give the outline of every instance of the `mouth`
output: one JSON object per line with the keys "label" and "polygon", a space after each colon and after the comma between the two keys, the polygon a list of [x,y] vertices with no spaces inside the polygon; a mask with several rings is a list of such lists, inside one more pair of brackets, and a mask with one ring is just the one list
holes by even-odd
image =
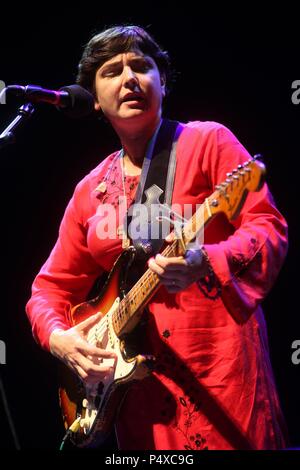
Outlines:
{"label": "mouth", "polygon": [[134,93],[129,93],[120,101],[123,103],[140,103],[144,101],[143,95]]}

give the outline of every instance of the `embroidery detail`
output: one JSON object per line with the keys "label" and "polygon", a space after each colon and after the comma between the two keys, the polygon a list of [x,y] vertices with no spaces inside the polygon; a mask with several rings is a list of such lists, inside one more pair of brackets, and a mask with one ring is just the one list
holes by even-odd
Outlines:
{"label": "embroidery detail", "polygon": [[209,272],[207,276],[204,277],[197,281],[198,288],[202,292],[205,297],[211,299],[209,300],[214,300],[218,299],[221,295],[221,285],[214,272],[212,267],[206,250],[202,246],[202,252],[207,264]]}
{"label": "embroidery detail", "polygon": [[177,362],[173,354],[165,352],[157,357],[155,371],[159,374],[167,375],[169,377],[174,377],[176,374],[176,383],[181,389],[180,395],[166,394],[164,398],[164,405],[160,411],[162,418],[168,418],[171,427],[183,437],[183,448],[187,450],[207,450],[206,441],[207,437],[200,434],[197,423],[203,416],[201,409],[202,404],[199,398],[199,392],[197,388],[190,383],[189,374],[186,376],[186,366]]}
{"label": "embroidery detail", "polygon": [[[123,186],[121,173],[119,170],[119,166],[113,163],[113,158],[112,161],[111,166],[108,170],[105,176],[97,182],[97,186],[95,189],[96,194],[96,198],[103,203],[110,203],[116,208],[120,203],[119,197],[123,195]],[[139,175],[136,176],[124,177],[124,183],[128,206],[132,203],[139,180]]]}
{"label": "embroidery detail", "polygon": [[233,269],[234,273],[238,273],[246,267],[246,262],[245,257],[241,254],[230,257],[233,267]]}
{"label": "embroidery detail", "polygon": [[208,450],[208,446],[204,444],[206,444],[206,440],[199,432],[195,434],[190,434],[190,429],[194,423],[198,420],[199,416],[199,410],[201,406],[200,402],[195,402],[193,398],[189,398],[181,396],[179,399],[179,403],[184,410],[183,413],[185,417],[183,425],[180,426],[176,417],[173,427],[184,436],[186,440],[186,444],[184,444],[184,450]]}

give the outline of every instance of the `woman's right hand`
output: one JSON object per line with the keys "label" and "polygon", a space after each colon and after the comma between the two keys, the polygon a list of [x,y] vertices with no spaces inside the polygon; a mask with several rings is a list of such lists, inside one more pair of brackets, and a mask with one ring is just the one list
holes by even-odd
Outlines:
{"label": "woman's right hand", "polygon": [[[86,385],[91,385],[100,381],[107,375],[110,374],[115,367],[117,355],[111,351],[107,351],[89,343],[86,339],[89,330],[93,326],[101,319],[101,313],[92,316],[68,330],[57,329],[52,332],[49,340],[50,350],[52,354],[64,362],[69,368],[75,372]],[[111,364],[105,365],[101,364],[103,359],[111,359]]]}

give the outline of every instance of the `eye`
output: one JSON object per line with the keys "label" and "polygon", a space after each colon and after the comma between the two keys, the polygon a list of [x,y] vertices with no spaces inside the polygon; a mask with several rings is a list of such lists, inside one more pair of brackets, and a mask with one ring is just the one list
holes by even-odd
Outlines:
{"label": "eye", "polygon": [[118,72],[114,70],[115,71],[107,71],[102,74],[103,77],[112,77],[117,75],[118,73]]}
{"label": "eye", "polygon": [[101,74],[102,77],[113,77],[119,75],[121,72],[121,68],[117,67],[112,67],[114,68],[108,68],[103,70]]}
{"label": "eye", "polygon": [[135,71],[142,72],[146,72],[152,68],[152,65],[150,63],[146,62],[142,62],[134,65],[133,68]]}

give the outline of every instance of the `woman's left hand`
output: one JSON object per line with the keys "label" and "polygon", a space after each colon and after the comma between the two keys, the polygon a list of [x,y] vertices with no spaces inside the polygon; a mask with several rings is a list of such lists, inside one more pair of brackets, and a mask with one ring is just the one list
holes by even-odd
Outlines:
{"label": "woman's left hand", "polygon": [[[149,268],[158,275],[161,282],[167,289],[171,293],[175,293],[185,289],[190,285],[205,276],[209,273],[207,261],[206,260],[201,249],[187,250],[184,257],[183,256],[173,257],[165,257],[159,254],[149,260],[148,263]],[[171,242],[172,240],[172,236],[166,237],[166,241]]]}

